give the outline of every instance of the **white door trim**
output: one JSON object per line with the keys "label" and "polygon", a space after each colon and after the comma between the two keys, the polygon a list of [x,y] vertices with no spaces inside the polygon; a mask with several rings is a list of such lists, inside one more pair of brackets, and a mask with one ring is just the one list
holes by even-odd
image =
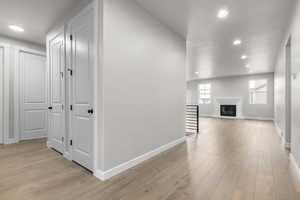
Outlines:
{"label": "white door trim", "polygon": [[2,143],[6,144],[10,143],[9,134],[9,103],[10,99],[9,92],[9,88],[10,66],[9,68],[10,60],[9,53],[10,49],[10,45],[4,43],[0,43],[0,47],[3,48],[4,52],[4,58],[3,65],[4,63],[3,74],[3,98],[0,99],[0,102],[3,106],[3,119],[2,123],[3,125],[2,130],[0,133],[0,138],[1,136],[0,143]]}
{"label": "white door trim", "polygon": [[[102,76],[98,76],[100,72],[102,75],[102,64],[100,63],[100,59],[102,62],[102,44],[100,44],[102,37],[102,28],[103,19],[102,21],[103,13],[102,14],[101,19],[99,19],[100,15],[99,9],[100,10],[102,10],[103,5],[103,1],[94,0],[93,3],[91,3],[94,8],[94,32],[95,30],[94,37],[94,41],[96,45],[94,45],[94,80],[94,111],[95,109],[94,118],[94,128],[93,126],[94,134],[94,138],[93,162],[94,174],[99,168],[99,162],[104,163],[102,161],[104,156],[99,154],[99,148],[103,147],[100,138],[102,138],[102,130],[101,132],[99,131],[103,129],[103,124],[101,122],[99,125],[99,119],[103,119],[100,115],[99,109],[103,107],[98,105],[100,105],[98,97],[99,95],[99,91],[103,84],[102,80],[103,82]],[[101,32],[101,37],[100,35]]]}
{"label": "white door trim", "polygon": [[285,67],[286,71],[285,78],[285,88],[286,92],[285,101],[286,101],[285,106],[285,127],[284,136],[282,141],[285,147],[285,148],[290,149],[291,145],[291,132],[292,126],[291,121],[292,117],[291,112],[291,101],[292,97],[291,94],[292,88],[291,90],[292,82],[292,76],[291,72],[292,68],[291,63],[292,62],[291,57],[291,36],[289,36],[289,38],[285,46]]}
{"label": "white door trim", "polygon": [[46,57],[46,53],[44,52],[31,49],[18,46],[16,46],[14,52],[15,59],[14,72],[14,140],[15,142],[19,142],[20,140],[20,126],[21,128],[20,119],[20,108],[21,110],[20,103],[20,97],[19,93],[20,93],[19,89],[20,71],[20,62],[19,57],[21,52],[22,52],[44,56]]}

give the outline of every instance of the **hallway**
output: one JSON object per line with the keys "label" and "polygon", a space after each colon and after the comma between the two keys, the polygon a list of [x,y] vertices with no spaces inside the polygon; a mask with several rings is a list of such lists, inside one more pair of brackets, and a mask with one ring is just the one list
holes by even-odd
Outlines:
{"label": "hallway", "polygon": [[300,191],[294,183],[291,166],[287,153],[282,150],[280,141],[272,122],[244,120],[224,120],[209,118],[200,118],[200,136],[190,136],[185,144],[179,145],[172,149],[105,182],[101,182],[74,163],[64,160],[61,155],[51,150],[47,149],[45,140],[35,140],[9,145],[0,145],[0,157],[1,161],[0,170],[0,200],[7,200],[51,200],[55,199],[66,200],[77,199],[88,200],[92,199],[103,200],[114,200],[118,199],[127,200],[182,200],[186,199],[199,200],[294,200],[299,198]]}

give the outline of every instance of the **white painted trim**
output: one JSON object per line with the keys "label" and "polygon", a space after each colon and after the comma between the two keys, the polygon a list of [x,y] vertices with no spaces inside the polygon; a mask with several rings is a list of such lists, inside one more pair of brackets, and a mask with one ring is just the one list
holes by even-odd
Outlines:
{"label": "white painted trim", "polygon": [[283,135],[282,133],[283,133],[281,129],[275,121],[274,120],[274,124],[277,134],[278,132],[278,136],[282,139]]}
{"label": "white painted trim", "polygon": [[5,144],[12,144],[19,143],[17,142],[19,141],[14,138],[9,138],[5,140],[4,143]]}
{"label": "white painted trim", "polygon": [[9,100],[10,102],[9,95],[9,86],[10,68],[9,63],[10,65],[10,59],[9,55],[10,45],[4,43],[0,43],[0,47],[4,48],[3,49],[4,57],[3,64],[3,80],[2,84],[3,88],[3,97],[1,97],[1,101],[0,102],[3,106],[3,114],[2,112],[3,117],[0,134],[1,140],[0,138],[0,143],[4,143],[4,145],[7,139],[8,141],[9,135]]}
{"label": "white painted trim", "polygon": [[64,152],[63,155],[64,158],[70,161],[72,161],[72,156],[70,152]]}
{"label": "white painted trim", "polygon": [[252,120],[267,121],[273,121],[274,119],[275,118],[263,117],[251,117],[245,116],[243,117],[241,118],[243,119],[248,120]]}
{"label": "white painted trim", "polygon": [[48,139],[46,143],[46,144],[48,148],[51,148],[52,146],[50,141]]}
{"label": "white painted trim", "polygon": [[[72,156],[71,152],[70,152],[65,151],[62,153],[64,158],[70,161],[72,161]],[[46,144],[47,146],[47,148],[51,148],[56,149],[52,147],[54,146],[52,145],[50,140],[47,140]]]}
{"label": "white painted trim", "polygon": [[292,154],[291,152],[289,155],[289,157],[290,159],[293,167],[295,170],[297,174],[297,178],[300,182],[300,170],[299,166],[298,166],[295,158]]}
{"label": "white painted trim", "polygon": [[[46,140],[47,136],[48,135],[41,135],[43,134],[35,136],[34,137],[30,136],[31,137],[22,138],[22,141],[30,140],[37,139],[41,139],[45,138]],[[15,139],[14,140],[18,142],[20,141],[16,139]]]}
{"label": "white painted trim", "polygon": [[276,131],[277,132],[279,137],[280,137],[282,146],[283,147],[286,149],[290,149],[291,148],[291,144],[288,142],[287,142],[283,131],[282,130],[274,120],[274,124]]}
{"label": "white painted trim", "polygon": [[123,172],[130,168],[131,168],[155,156],[167,150],[172,148],[177,145],[182,143],[185,142],[186,138],[187,137],[183,137],[179,139],[167,144],[160,147],[154,150],[137,157],[131,160],[117,166],[109,170],[104,171],[100,170],[99,169],[95,170],[94,175],[95,176],[101,180],[104,181],[109,179],[114,176]]}
{"label": "white painted trim", "polygon": [[7,140],[8,142],[9,136],[9,120],[10,114],[9,107],[10,97],[9,93],[10,85],[10,53],[9,55],[10,49],[10,45],[6,44],[1,44],[1,45],[4,49],[4,61],[3,78],[3,92],[4,96],[2,100],[3,100],[3,134],[2,139],[3,137],[3,141],[5,144]]}
{"label": "white painted trim", "polygon": [[20,63],[19,60],[19,55],[20,51],[17,47],[14,52],[15,63],[14,68],[14,137],[17,143],[19,140],[20,130],[19,109],[20,109],[19,102],[19,67]]}
{"label": "white painted trim", "polygon": [[99,19],[100,15],[99,11],[100,7],[100,4],[98,0],[94,0],[93,2],[94,12],[94,45],[95,43],[94,47],[94,80],[93,78],[94,84],[94,101],[93,99],[95,114],[94,112],[93,135],[93,170],[95,173],[98,168],[99,159],[102,159],[98,153],[98,148],[101,146],[98,135],[99,131],[98,116],[99,115],[98,110],[98,94],[99,88],[98,84],[98,80],[102,78],[98,77],[99,69],[98,71],[99,65],[99,54],[100,50],[99,43],[100,38],[99,35],[100,27],[99,23],[101,19]]}
{"label": "white painted trim", "polygon": [[228,119],[246,120],[252,120],[267,121],[273,121],[273,118],[257,117],[249,117],[245,116],[237,117],[231,117],[221,116],[213,115],[203,114],[199,114],[199,117],[206,117],[213,118]]}

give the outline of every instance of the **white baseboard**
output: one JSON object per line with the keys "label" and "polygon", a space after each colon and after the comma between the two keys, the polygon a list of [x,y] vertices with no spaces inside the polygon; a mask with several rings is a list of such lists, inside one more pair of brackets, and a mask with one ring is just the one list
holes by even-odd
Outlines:
{"label": "white baseboard", "polygon": [[52,148],[50,147],[52,146],[50,141],[48,140],[47,140],[46,144],[48,148]]}
{"label": "white baseboard", "polygon": [[[5,138],[4,144],[15,144],[19,142],[20,142],[20,140],[15,138],[7,138],[6,140]],[[41,136],[39,137],[25,138],[21,140],[28,140],[39,139],[46,138],[46,136]]]}
{"label": "white baseboard", "polygon": [[300,170],[299,166],[298,166],[294,156],[290,153],[289,156],[292,163],[292,165],[295,170],[296,171],[298,180],[300,181]]}
{"label": "white baseboard", "polygon": [[72,157],[70,153],[71,152],[64,152],[64,154],[63,155],[65,159],[72,161]]}
{"label": "white baseboard", "polygon": [[9,139],[5,139],[4,144],[14,144],[19,142],[17,139],[13,138],[7,138]]}
{"label": "white baseboard", "polygon": [[127,170],[128,169],[133,167],[157,155],[175,146],[184,142],[185,142],[186,138],[184,137],[167,144],[160,147],[154,150],[142,155],[135,158],[122,164],[115,167],[111,169],[104,171],[98,169],[94,171],[94,176],[95,176],[101,180],[103,181],[107,180],[116,175]]}
{"label": "white baseboard", "polygon": [[277,133],[281,140],[282,147],[284,147],[286,149],[290,149],[291,147],[291,146],[290,142],[288,142],[286,141],[282,130],[274,120],[274,125]]}
{"label": "white baseboard", "polygon": [[43,134],[39,134],[39,135],[32,136],[28,136],[24,138],[21,139],[23,140],[29,140],[40,139],[47,138],[47,135]]}
{"label": "white baseboard", "polygon": [[229,117],[223,116],[211,115],[203,114],[199,114],[199,117],[205,117],[214,118],[227,119],[231,119],[246,120],[253,120],[268,121],[273,121],[273,118],[259,117],[253,117],[245,116]]}
{"label": "white baseboard", "polygon": [[263,117],[253,117],[245,116],[241,118],[243,118],[244,119],[249,120],[253,120],[268,121],[273,121],[274,119],[273,118]]}
{"label": "white baseboard", "polygon": [[275,121],[274,120],[274,124],[277,134],[278,132],[279,137],[282,138],[283,137],[283,133],[281,129]]}

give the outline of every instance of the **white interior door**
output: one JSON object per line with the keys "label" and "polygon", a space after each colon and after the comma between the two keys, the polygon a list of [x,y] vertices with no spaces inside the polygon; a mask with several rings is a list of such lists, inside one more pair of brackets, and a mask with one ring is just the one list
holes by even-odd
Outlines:
{"label": "white interior door", "polygon": [[62,28],[58,34],[48,40],[48,61],[50,77],[50,84],[49,88],[50,92],[50,100],[48,110],[49,108],[49,126],[48,145],[53,148],[62,153],[64,152],[65,148],[64,146],[65,142],[65,107],[64,109],[65,101],[65,50],[64,29]]}
{"label": "white interior door", "polygon": [[48,103],[48,92],[46,59],[44,55],[40,55],[28,52],[22,52],[22,50],[19,54],[20,58],[19,62],[20,78],[19,90],[20,94],[19,96],[20,100],[20,139],[23,140],[29,139],[42,138],[47,136],[48,126],[48,109],[47,111]]}
{"label": "white interior door", "polygon": [[4,47],[1,47],[0,45],[0,144],[3,144],[4,142],[4,109]]}
{"label": "white interior door", "polygon": [[93,117],[93,92],[94,50],[94,14],[93,8],[86,9],[72,21],[70,26],[72,38],[72,52],[71,50],[73,76],[72,77],[72,98],[71,100],[73,108],[71,114],[72,144],[72,156],[73,160],[88,169],[93,170],[93,125],[94,121]]}

